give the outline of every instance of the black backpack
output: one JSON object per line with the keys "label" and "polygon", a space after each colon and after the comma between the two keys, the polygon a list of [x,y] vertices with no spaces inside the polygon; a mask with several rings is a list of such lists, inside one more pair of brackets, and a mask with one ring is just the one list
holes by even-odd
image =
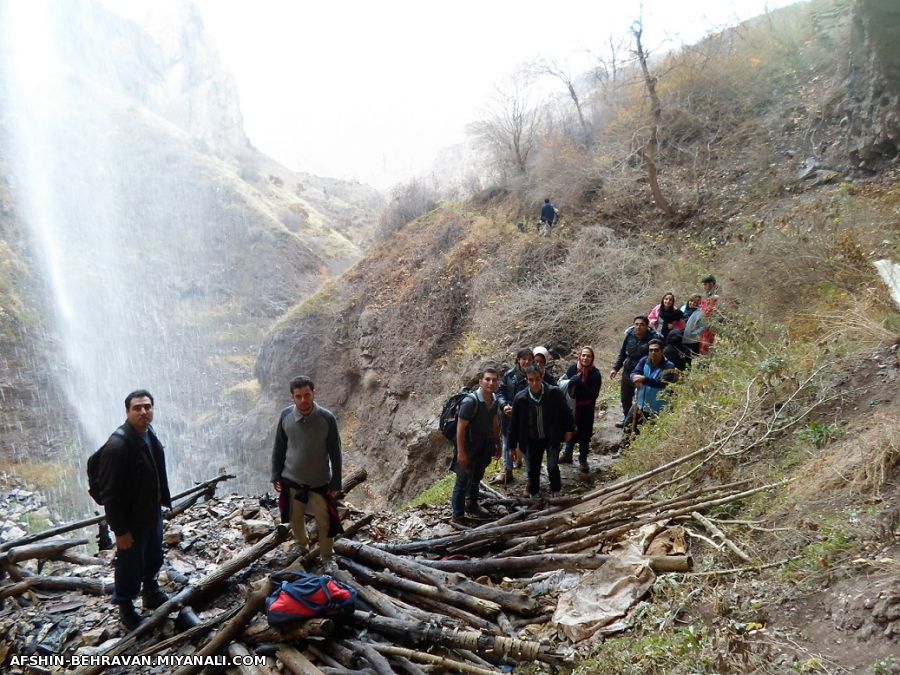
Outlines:
{"label": "black backpack", "polygon": [[[104,492],[108,479],[103,470],[102,454],[106,444],[90,455],[87,462],[88,490],[89,494],[98,505],[105,506],[105,497]],[[125,434],[121,429],[117,428],[112,435],[125,438]]]}
{"label": "black backpack", "polygon": [[467,396],[474,395],[471,389],[464,388],[458,392],[449,397],[443,405],[439,420],[439,428],[446,439],[455,445],[456,441],[457,424],[459,409],[463,401]]}

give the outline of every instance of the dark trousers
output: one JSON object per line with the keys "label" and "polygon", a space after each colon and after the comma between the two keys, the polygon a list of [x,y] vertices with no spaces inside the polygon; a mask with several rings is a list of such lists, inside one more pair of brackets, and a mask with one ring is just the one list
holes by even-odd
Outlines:
{"label": "dark trousers", "polygon": [[632,367],[628,369],[623,369],[621,373],[620,390],[620,398],[623,412],[623,416],[627,416],[632,404],[634,398],[635,388],[630,375]]}
{"label": "dark trousers", "polygon": [[114,604],[130,604],[141,590],[142,582],[145,586],[145,590],[155,585],[157,575],[163,563],[162,536],[162,519],[161,514],[156,525],[141,529],[132,529],[131,534],[134,540],[131,548],[124,550],[117,550],[114,562],[114,592],[112,598]]}
{"label": "dark trousers", "polygon": [[551,491],[556,492],[561,490],[561,478],[558,464],[560,447],[559,442],[550,442],[546,439],[529,439],[526,451],[526,466],[528,493],[532,496],[538,496],[540,489],[540,474],[544,453],[547,453],[547,470]]}
{"label": "dark trousers", "polygon": [[486,445],[476,451],[467,453],[469,459],[468,466],[465,470],[459,465],[458,461],[454,461],[452,468],[456,475],[456,479],[451,496],[451,507],[453,516],[464,516],[466,501],[477,501],[479,492],[479,486],[487,467],[490,463],[491,455]]}
{"label": "dark trousers", "polygon": [[[577,442],[579,449],[579,461],[583,462],[587,460],[589,449],[589,441],[579,441]],[[572,440],[565,444],[564,452],[569,459],[573,456],[574,448],[576,441]]]}

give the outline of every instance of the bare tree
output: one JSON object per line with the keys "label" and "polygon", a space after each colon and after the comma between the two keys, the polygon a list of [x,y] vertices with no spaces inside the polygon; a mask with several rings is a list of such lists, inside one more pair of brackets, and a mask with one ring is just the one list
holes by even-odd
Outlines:
{"label": "bare tree", "polygon": [[646,145],[642,151],[642,155],[647,172],[648,180],[654,200],[658,208],[669,218],[674,218],[675,214],[672,208],[663,195],[659,185],[658,176],[658,171],[655,161],[658,151],[659,144],[658,137],[661,118],[661,104],[656,89],[656,78],[650,74],[647,62],[647,56],[641,41],[643,27],[642,18],[632,25],[632,31],[635,41],[635,52],[640,64],[644,80],[651,102],[652,121],[649,138]]}
{"label": "bare tree", "polygon": [[493,107],[486,118],[470,125],[469,130],[491,153],[499,170],[504,178],[508,178],[512,175],[524,176],[527,172],[528,159],[535,147],[538,137],[540,118],[540,109],[529,101],[526,93],[517,85],[510,93],[498,89]]}
{"label": "bare tree", "polygon": [[624,64],[622,55],[626,47],[626,37],[620,37],[616,38],[610,33],[605,46],[606,53],[601,55],[593,52],[589,52],[597,62],[597,66],[594,70],[593,75],[605,98],[615,91],[619,83],[620,71]]}
{"label": "bare tree", "polygon": [[574,105],[585,142],[590,142],[592,135],[592,130],[584,115],[581,101],[575,86],[575,80],[567,68],[564,67],[554,60],[540,60],[532,65],[531,69],[535,74],[553,77],[560,81],[565,87]]}

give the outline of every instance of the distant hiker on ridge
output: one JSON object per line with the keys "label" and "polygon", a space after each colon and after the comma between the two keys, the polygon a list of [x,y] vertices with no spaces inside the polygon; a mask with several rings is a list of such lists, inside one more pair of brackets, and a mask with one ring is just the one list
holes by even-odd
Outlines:
{"label": "distant hiker on ridge", "polygon": [[544,203],[541,208],[540,215],[541,226],[540,231],[542,236],[548,236],[550,229],[556,222],[558,214],[558,210],[554,207],[549,198],[545,198]]}

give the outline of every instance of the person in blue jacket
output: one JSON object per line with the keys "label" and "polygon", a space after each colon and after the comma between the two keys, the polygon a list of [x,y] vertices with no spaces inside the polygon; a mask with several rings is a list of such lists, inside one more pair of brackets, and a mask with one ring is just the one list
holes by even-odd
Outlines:
{"label": "person in blue jacket", "polygon": [[540,233],[544,236],[548,236],[551,226],[555,224],[558,216],[558,212],[551,202],[549,198],[546,198],[540,212],[540,218],[541,224]]}
{"label": "person in blue jacket", "polygon": [[677,370],[674,364],[663,355],[664,345],[660,339],[652,339],[648,345],[648,355],[640,359],[631,373],[631,379],[635,387],[635,406],[637,410],[646,411],[652,414],[657,414],[666,407],[667,403],[665,399],[658,396],[660,392],[675,380]]}

